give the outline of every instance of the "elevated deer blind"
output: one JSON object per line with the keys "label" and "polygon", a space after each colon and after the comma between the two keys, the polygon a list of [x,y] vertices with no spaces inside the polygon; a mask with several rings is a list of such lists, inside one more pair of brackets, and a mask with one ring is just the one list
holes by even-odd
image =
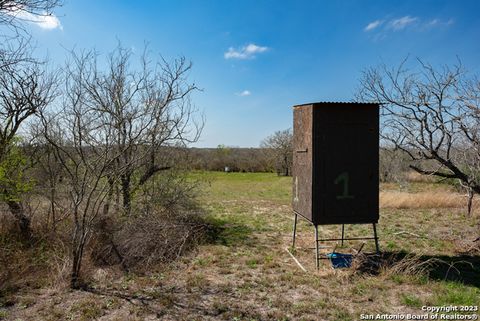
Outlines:
{"label": "elevated deer blind", "polygon": [[[349,224],[378,223],[379,216],[379,105],[363,103],[338,103],[324,102],[299,105],[293,107],[293,176],[292,206],[295,215],[294,238],[295,234],[297,215],[302,216],[315,226],[318,259],[318,225],[335,224]],[[374,225],[375,240],[377,241],[376,230]],[[342,244],[344,239],[342,226]]]}

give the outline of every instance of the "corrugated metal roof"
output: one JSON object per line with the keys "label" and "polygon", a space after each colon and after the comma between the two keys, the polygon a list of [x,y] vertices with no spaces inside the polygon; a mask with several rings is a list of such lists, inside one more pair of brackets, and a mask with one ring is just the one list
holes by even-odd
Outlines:
{"label": "corrugated metal roof", "polygon": [[329,105],[335,104],[340,105],[349,105],[353,104],[368,105],[376,104],[380,105],[383,103],[373,102],[363,102],[349,101],[345,102],[331,101],[322,101],[320,102],[316,102],[306,103],[295,105],[292,107],[297,107],[311,105],[322,105],[320,104]]}

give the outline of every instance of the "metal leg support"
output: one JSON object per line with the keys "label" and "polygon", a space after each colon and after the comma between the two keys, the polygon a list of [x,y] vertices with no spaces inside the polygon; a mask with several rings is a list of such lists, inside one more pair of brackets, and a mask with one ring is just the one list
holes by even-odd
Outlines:
{"label": "metal leg support", "polygon": [[344,238],[345,224],[342,224],[342,230],[341,243],[342,248],[344,245]]}
{"label": "metal leg support", "polygon": [[296,213],[294,215],[293,235],[292,236],[292,250],[295,249],[296,232],[297,223],[297,219],[298,217]]}
{"label": "metal leg support", "polygon": [[378,254],[380,253],[378,237],[376,228],[376,224],[374,223],[373,223],[374,239],[375,240],[376,252]]}
{"label": "metal leg support", "polygon": [[315,249],[316,265],[317,271],[319,268],[319,249],[318,226],[316,225],[314,226],[315,230]]}

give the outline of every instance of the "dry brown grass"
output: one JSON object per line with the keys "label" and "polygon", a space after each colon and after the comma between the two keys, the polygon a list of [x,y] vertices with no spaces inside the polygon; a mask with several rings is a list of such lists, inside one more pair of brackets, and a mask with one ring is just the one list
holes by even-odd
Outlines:
{"label": "dry brown grass", "polygon": [[[443,194],[454,198],[451,203],[463,206],[462,195],[453,191],[450,186],[438,184],[413,183],[406,187],[393,184],[382,190],[393,199],[406,193],[412,208],[402,209],[392,208],[382,209],[378,229],[381,249],[385,255],[380,257],[371,254],[372,259],[362,263],[373,272],[359,273],[357,265],[352,269],[332,269],[330,262],[323,259],[317,272],[314,259],[314,232],[312,226],[303,220],[299,220],[295,256],[309,272],[304,273],[285,250],[291,243],[292,214],[290,204],[291,179],[274,175],[233,173],[217,175],[203,203],[209,214],[209,222],[216,227],[217,235],[211,241],[168,265],[155,266],[144,273],[123,273],[120,268],[110,266],[99,268],[87,261],[85,267],[91,269],[91,291],[72,291],[58,287],[52,291],[50,284],[40,289],[26,289],[12,295],[8,305],[2,307],[0,297],[0,320],[3,312],[6,320],[139,320],[327,320],[344,321],[359,320],[362,313],[421,313],[422,305],[477,305],[479,294],[478,258],[470,258],[474,234],[477,230],[477,218],[462,216],[463,210],[448,208],[427,208],[415,193],[441,199]],[[347,226],[346,237],[371,236],[371,225]],[[321,226],[319,234],[326,238],[340,236],[340,226]],[[352,241],[337,249],[343,253],[350,253],[359,248],[360,242]],[[367,259],[374,250],[374,242],[367,242],[362,251]],[[453,280],[461,274],[464,283],[446,281],[446,275]],[[58,261],[56,270],[62,271],[64,262]],[[456,244],[458,240],[471,240],[468,244],[464,242]],[[434,207],[441,206],[438,200],[433,202]],[[333,248],[322,248],[322,252],[329,252]]]}
{"label": "dry brown grass", "polygon": [[382,264],[381,269],[381,273],[385,276],[390,277],[398,275],[405,275],[417,277],[427,276],[434,265],[442,263],[440,260],[435,258],[423,259],[421,254],[412,253],[414,254],[408,254],[404,257],[398,260],[393,257],[388,259]]}
{"label": "dry brown grass", "polygon": [[413,183],[431,183],[436,181],[438,179],[434,176],[430,175],[423,175],[419,173],[412,171],[410,171],[405,174],[405,176],[407,181]]}
{"label": "dry brown grass", "polygon": [[356,256],[352,264],[352,274],[362,274],[379,275],[385,279],[400,275],[420,278],[421,277],[427,277],[430,272],[435,266],[443,263],[446,264],[446,263],[437,258],[428,258],[427,253],[423,254],[415,253],[409,253],[405,254],[400,252],[394,253],[385,253],[382,255],[370,255],[361,254]]}
{"label": "dry brown grass", "polygon": [[398,191],[384,191],[380,192],[380,207],[383,208],[408,209],[435,208],[460,208],[465,206],[466,202],[465,196],[451,191],[429,191],[413,193]]}

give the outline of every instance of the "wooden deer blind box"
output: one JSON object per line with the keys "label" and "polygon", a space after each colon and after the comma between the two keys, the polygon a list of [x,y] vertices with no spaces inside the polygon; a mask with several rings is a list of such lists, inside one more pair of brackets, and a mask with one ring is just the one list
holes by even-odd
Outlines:
{"label": "wooden deer blind box", "polygon": [[[324,102],[293,106],[293,125],[293,195],[292,204],[294,215],[293,248],[295,247],[296,227],[298,214],[313,224],[315,231],[316,266],[319,267],[319,242],[332,241],[342,241],[346,240],[369,239],[375,240],[376,250],[379,251],[376,227],[379,217],[379,105],[367,103],[346,103]],[[344,238],[344,224],[372,224],[374,237]],[[342,238],[318,239],[318,225],[328,225],[331,224],[342,224]]]}

